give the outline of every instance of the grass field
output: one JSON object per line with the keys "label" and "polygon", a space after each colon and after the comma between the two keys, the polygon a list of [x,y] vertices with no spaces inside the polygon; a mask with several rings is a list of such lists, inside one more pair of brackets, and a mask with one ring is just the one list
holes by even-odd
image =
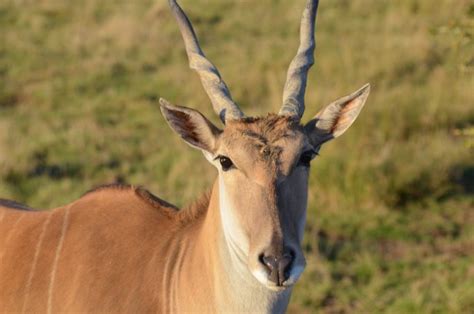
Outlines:
{"label": "grass field", "polygon": [[[474,302],[474,2],[467,0],[414,0],[392,1],[366,0],[321,1],[317,25],[316,63],[311,72],[306,100],[305,122],[324,105],[355,90],[367,82],[372,83],[372,92],[360,117],[346,134],[326,146],[312,167],[308,221],[304,247],[309,264],[293,295],[289,311],[296,313],[473,313]],[[70,202],[95,185],[117,181],[144,185],[156,194],[180,206],[190,201],[210,186],[216,174],[199,152],[191,149],[169,130],[158,109],[158,97],[198,109],[218,124],[196,74],[189,69],[177,26],[164,1],[54,1],[2,0],[0,4],[0,197],[15,199],[40,208],[50,208]],[[287,67],[297,48],[299,19],[305,1],[262,0],[258,1],[181,0],[196,28],[206,54],[220,69],[236,100],[247,114],[257,115],[278,110]]]}

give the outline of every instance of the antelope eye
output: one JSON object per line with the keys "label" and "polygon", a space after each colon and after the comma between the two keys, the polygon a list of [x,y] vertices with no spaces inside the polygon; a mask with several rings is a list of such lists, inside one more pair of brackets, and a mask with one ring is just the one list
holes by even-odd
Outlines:
{"label": "antelope eye", "polygon": [[313,158],[313,152],[311,151],[306,151],[308,152],[304,152],[300,157],[300,162],[299,160],[300,165],[302,165],[308,167],[310,166],[310,163]]}
{"label": "antelope eye", "polygon": [[219,156],[219,161],[222,167],[223,171],[226,171],[233,167],[233,162],[227,157],[223,156]]}

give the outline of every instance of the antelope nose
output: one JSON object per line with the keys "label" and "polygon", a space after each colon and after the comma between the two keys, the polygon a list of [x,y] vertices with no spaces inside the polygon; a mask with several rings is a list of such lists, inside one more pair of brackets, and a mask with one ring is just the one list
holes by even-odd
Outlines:
{"label": "antelope nose", "polygon": [[294,258],[294,254],[290,253],[285,253],[279,256],[271,255],[262,255],[260,260],[265,266],[269,272],[269,280],[276,284],[278,286],[282,286],[284,282],[288,279],[289,275],[289,271],[292,262]]}

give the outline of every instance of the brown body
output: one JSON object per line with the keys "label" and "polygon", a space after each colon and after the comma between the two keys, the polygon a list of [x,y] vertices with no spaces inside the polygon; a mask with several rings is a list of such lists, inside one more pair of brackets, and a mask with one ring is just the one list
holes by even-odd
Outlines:
{"label": "brown body", "polygon": [[162,283],[163,272],[157,272],[156,268],[165,269],[164,252],[170,241],[175,223],[165,215],[163,209],[154,206],[138,196],[134,189],[114,189],[110,188],[90,193],[73,203],[50,211],[37,212],[0,208],[0,245],[0,277],[2,284],[0,295],[0,311],[13,312],[90,311],[132,311],[157,310],[160,305],[153,298],[160,299],[149,292],[154,283]]}
{"label": "brown body", "polygon": [[[216,305],[210,300],[215,300],[215,270],[208,271],[206,265],[219,265],[215,262],[219,238],[218,213],[208,211],[210,195],[206,194],[199,202],[181,212],[153,197],[143,189],[130,187],[107,187],[91,192],[69,205],[48,211],[21,210],[0,206],[0,312],[156,312],[160,313],[197,311],[202,312],[217,311]],[[193,297],[186,291],[187,286],[191,290]],[[212,308],[201,308],[207,304]],[[200,300],[196,305],[192,300]],[[210,302],[201,302],[207,298]]]}

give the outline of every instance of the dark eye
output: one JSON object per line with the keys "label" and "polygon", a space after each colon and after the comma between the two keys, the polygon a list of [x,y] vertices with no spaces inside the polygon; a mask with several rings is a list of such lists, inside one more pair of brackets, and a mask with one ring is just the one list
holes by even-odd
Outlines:
{"label": "dark eye", "polygon": [[233,167],[233,164],[231,160],[227,157],[223,156],[219,156],[219,161],[222,167],[223,171],[226,171]]}
{"label": "dark eye", "polygon": [[314,153],[313,151],[306,151],[308,152],[304,152],[300,157],[300,162],[299,160],[300,165],[302,165],[308,167],[310,166],[310,163],[313,157]]}

